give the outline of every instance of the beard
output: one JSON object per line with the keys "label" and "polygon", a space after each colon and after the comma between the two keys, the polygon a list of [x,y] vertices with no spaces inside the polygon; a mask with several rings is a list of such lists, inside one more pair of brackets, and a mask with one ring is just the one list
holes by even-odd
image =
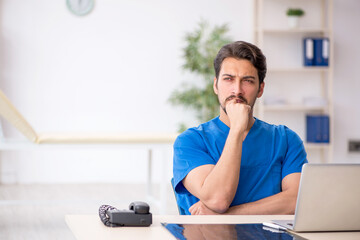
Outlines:
{"label": "beard", "polygon": [[[245,104],[249,105],[248,101],[241,95],[235,96],[237,95],[232,95],[228,97],[227,97],[224,102],[224,104],[221,104],[219,97],[218,98],[220,105],[221,108],[225,113],[227,115],[226,107],[225,107],[227,103],[228,102],[234,99],[236,99],[237,104],[238,103]],[[251,106],[250,104],[250,106],[252,110],[255,103],[256,100],[256,98],[254,102]]]}

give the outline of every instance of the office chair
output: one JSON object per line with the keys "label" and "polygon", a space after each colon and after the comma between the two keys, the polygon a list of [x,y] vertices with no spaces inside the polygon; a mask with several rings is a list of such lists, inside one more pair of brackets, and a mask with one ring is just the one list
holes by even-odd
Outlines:
{"label": "office chair", "polygon": [[175,192],[174,179],[173,177],[171,180],[171,183],[173,191],[176,201],[178,209],[179,214],[182,215],[186,215],[186,214],[184,209],[180,207],[179,202],[179,201]]}

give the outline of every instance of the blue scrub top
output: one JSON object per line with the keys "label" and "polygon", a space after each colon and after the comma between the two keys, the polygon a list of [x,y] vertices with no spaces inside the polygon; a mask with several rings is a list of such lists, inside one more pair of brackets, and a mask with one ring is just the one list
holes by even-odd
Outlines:
{"label": "blue scrub top", "polygon": [[[307,162],[305,149],[302,141],[297,134],[285,126],[281,125],[274,125],[255,119],[255,123],[250,130],[243,143],[239,182],[236,194],[230,206],[256,201],[263,198],[268,197],[281,192],[281,182],[284,177],[292,173],[301,172],[302,165]],[[230,128],[217,117],[195,128],[190,128],[178,136],[174,144],[174,151],[173,168],[175,193],[179,207],[183,209],[186,214],[190,214],[188,209],[200,200],[194,196],[183,186],[182,181],[190,171],[197,167],[208,164],[216,164],[220,157],[224,147]]]}

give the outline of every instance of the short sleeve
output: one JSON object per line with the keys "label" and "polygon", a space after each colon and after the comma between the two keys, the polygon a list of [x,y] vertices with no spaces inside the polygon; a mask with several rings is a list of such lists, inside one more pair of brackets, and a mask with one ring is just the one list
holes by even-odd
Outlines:
{"label": "short sleeve", "polygon": [[303,164],[307,163],[307,155],[304,147],[303,142],[299,136],[293,131],[286,127],[285,128],[285,133],[287,140],[287,149],[284,160],[282,170],[282,179],[289,174],[299,172],[301,172]]}
{"label": "short sleeve", "polygon": [[178,136],[174,144],[174,151],[173,168],[174,182],[175,192],[180,193],[186,191],[182,183],[182,181],[190,171],[197,167],[204,165],[211,164],[215,165],[216,161],[211,157],[207,149],[201,133],[198,132],[192,129],[188,129],[187,131]]}

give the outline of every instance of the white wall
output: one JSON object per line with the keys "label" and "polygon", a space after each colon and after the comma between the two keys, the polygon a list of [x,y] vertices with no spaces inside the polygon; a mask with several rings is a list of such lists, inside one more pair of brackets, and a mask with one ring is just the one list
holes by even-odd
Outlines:
{"label": "white wall", "polygon": [[360,40],[360,32],[358,24],[360,23],[360,16],[358,12],[360,8],[360,1],[356,0],[348,0],[344,1],[338,0],[334,0],[334,28],[335,47],[334,91],[335,135],[334,160],[340,162],[360,162],[360,153],[348,153],[348,140],[353,139],[360,141],[360,108],[359,104],[360,100],[360,77],[359,73],[360,57],[360,50],[359,46]]}
{"label": "white wall", "polygon": [[[141,132],[174,132],[178,122],[183,121],[194,124],[192,114],[180,108],[174,108],[166,102],[170,94],[183,81],[193,79],[180,69],[182,64],[181,52],[185,32],[191,31],[201,18],[209,20],[211,24],[229,23],[232,38],[252,41],[253,21],[252,0],[240,1],[233,0],[219,1],[192,0],[177,1],[155,0],[97,0],[94,11],[86,17],[76,17],[67,10],[64,0],[53,1],[39,0],[2,0],[0,4],[0,86],[20,111],[38,132],[48,131]],[[146,157],[146,150],[98,150],[30,151],[1,153],[1,177],[3,182],[29,183],[34,182],[143,182],[145,169],[142,164]],[[360,32],[356,27],[360,17],[356,11],[360,8],[360,2],[356,0],[334,0],[335,71],[334,86],[335,124],[334,160],[338,162],[360,162],[360,154],[348,154],[347,149],[347,139],[360,139],[360,108],[356,106],[360,100],[357,67],[360,62],[359,52]],[[12,127],[5,124],[7,136],[22,138]],[[169,174],[171,174],[171,150],[169,150]]]}
{"label": "white wall", "polygon": [[[182,121],[195,124],[191,113],[185,114],[182,108],[173,108],[167,101],[170,94],[184,80],[192,81],[181,68],[183,40],[185,33],[193,30],[200,19],[207,19],[212,25],[228,23],[231,29],[230,36],[234,39],[252,41],[253,9],[252,0],[240,1],[234,0],[218,1],[196,0],[171,1],[161,0],[97,0],[93,13],[84,17],[77,17],[68,11],[64,0],[51,1],[43,0],[2,0],[0,7],[0,87],[35,129],[38,132],[56,131],[105,132],[173,132],[177,130],[177,124]],[[34,152],[30,151],[21,152],[1,153],[2,182],[33,182],[144,181],[133,169],[139,168],[141,172],[145,171],[141,163],[146,157],[146,151],[109,150],[74,150]],[[6,136],[22,138],[11,126],[5,124]],[[100,170],[104,166],[115,166],[105,172]]]}

